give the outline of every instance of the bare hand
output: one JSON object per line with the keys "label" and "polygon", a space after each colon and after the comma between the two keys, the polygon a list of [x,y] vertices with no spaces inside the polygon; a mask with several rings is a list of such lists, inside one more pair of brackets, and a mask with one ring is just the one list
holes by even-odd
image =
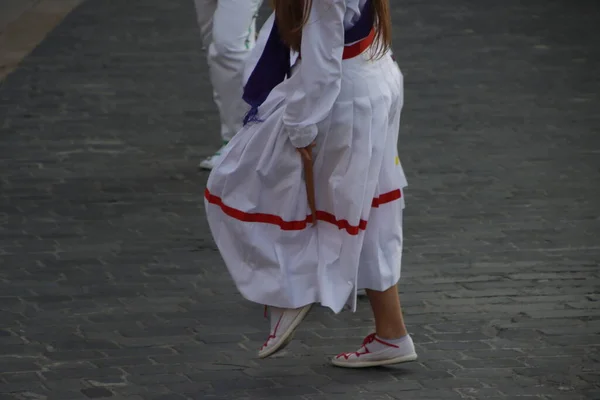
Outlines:
{"label": "bare hand", "polygon": [[316,146],[315,141],[308,146],[303,148],[297,148],[297,149],[301,156],[304,168],[307,197],[308,203],[311,210],[312,218],[312,222],[315,226],[317,222],[316,206],[315,197],[314,180],[313,169],[312,148]]}

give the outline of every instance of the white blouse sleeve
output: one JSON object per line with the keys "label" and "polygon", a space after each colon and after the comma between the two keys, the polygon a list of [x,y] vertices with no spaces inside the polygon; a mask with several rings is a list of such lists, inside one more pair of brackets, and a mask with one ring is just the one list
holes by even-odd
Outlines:
{"label": "white blouse sleeve", "polygon": [[344,45],[344,18],[346,10],[346,0],[314,0],[308,22],[303,28],[301,50],[302,65],[297,70],[299,86],[287,100],[283,118],[284,131],[288,134],[293,145],[297,148],[305,147],[311,144],[317,136],[317,124],[325,119],[330,112],[340,92],[342,60]]}

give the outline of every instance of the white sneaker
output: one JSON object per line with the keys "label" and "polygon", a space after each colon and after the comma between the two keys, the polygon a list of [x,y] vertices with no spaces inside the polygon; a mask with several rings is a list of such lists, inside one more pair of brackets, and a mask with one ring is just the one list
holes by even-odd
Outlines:
{"label": "white sneaker", "polygon": [[217,164],[221,157],[223,152],[224,147],[228,144],[227,143],[226,141],[221,148],[214,154],[201,162],[198,167],[199,169],[208,170],[212,170],[216,164]]}
{"label": "white sneaker", "polygon": [[296,309],[286,309],[271,307],[271,313],[270,317],[271,325],[270,334],[266,341],[261,348],[258,353],[259,358],[265,358],[283,349],[292,339],[295,331],[298,326],[306,316],[310,310],[313,304]]}
{"label": "white sneaker", "polygon": [[393,343],[388,342],[379,338],[373,333],[365,338],[362,345],[358,351],[350,353],[342,353],[338,355],[331,360],[332,364],[339,367],[352,368],[360,368],[371,367],[395,364],[413,361],[417,359],[413,341],[409,335]]}
{"label": "white sneaker", "polygon": [[358,297],[362,297],[367,296],[366,291],[365,289],[358,289],[357,291],[357,295]]}

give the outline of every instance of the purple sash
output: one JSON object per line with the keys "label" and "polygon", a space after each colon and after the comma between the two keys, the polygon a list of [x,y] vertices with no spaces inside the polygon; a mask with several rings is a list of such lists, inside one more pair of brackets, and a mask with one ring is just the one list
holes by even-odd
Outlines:
{"label": "purple sash", "polygon": [[[289,77],[291,72],[290,57],[290,48],[281,41],[276,19],[262,54],[256,66],[250,76],[244,89],[243,95],[242,99],[252,107],[246,115],[243,121],[244,126],[250,122],[262,122],[258,117],[258,109],[267,98],[271,91],[279,84]],[[373,28],[374,16],[371,0],[368,0],[362,11],[359,19],[355,25],[345,31],[345,43],[349,44],[360,41],[368,36]]]}

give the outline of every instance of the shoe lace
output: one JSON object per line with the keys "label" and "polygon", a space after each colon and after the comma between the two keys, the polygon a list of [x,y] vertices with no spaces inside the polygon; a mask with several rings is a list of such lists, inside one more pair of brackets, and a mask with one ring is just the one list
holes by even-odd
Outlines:
{"label": "shoe lace", "polygon": [[369,344],[375,341],[376,335],[376,333],[373,333],[365,337],[364,341],[363,339],[362,347],[364,347]]}
{"label": "shoe lace", "polygon": [[[277,334],[277,331],[281,322],[283,315],[281,315],[274,329],[273,333],[270,333],[267,339],[264,343],[261,348],[261,350],[268,346],[270,340],[275,339]],[[268,306],[264,305],[264,317],[268,319]]]}
{"label": "shoe lace", "polygon": [[362,355],[370,353],[367,347],[366,346],[376,340],[376,333],[373,333],[367,336],[366,336],[359,350],[355,352],[350,352],[342,353],[337,356],[337,358],[341,358],[342,357],[347,360],[352,356],[360,357]]}

